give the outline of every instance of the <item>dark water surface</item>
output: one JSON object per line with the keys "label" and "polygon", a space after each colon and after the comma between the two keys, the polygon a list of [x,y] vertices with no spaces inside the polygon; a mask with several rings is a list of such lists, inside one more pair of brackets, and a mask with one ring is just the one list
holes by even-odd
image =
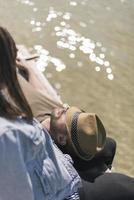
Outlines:
{"label": "dark water surface", "polygon": [[46,76],[61,95],[62,99],[72,105],[76,105],[90,112],[96,112],[102,119],[109,135],[116,139],[118,145],[114,165],[115,170],[134,176],[134,114],[134,0],[103,0],[99,1],[95,0],[26,0],[0,0],[0,25],[7,27],[14,37],[17,43],[25,45],[32,50],[38,51],[42,56],[38,63],[37,67],[44,72]]}

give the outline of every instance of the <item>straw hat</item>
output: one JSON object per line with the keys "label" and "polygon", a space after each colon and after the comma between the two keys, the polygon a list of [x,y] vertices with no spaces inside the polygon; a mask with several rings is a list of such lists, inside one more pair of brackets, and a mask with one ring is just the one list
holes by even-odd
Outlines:
{"label": "straw hat", "polygon": [[106,132],[104,127],[101,121],[98,116],[94,113],[87,113],[75,107],[71,107],[67,110],[66,115],[66,124],[69,135],[69,146],[71,146],[74,150],[78,157],[82,158],[84,160],[90,160],[95,154],[103,149],[105,143],[106,137]]}

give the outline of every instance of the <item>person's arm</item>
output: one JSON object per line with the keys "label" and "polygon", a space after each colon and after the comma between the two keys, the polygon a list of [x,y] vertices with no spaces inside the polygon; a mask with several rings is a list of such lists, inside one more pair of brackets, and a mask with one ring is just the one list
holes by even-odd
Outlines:
{"label": "person's arm", "polygon": [[21,149],[15,133],[12,132],[14,131],[8,131],[2,135],[0,135],[0,199],[5,200],[10,200],[8,199],[15,200],[22,200],[26,199],[30,200],[34,200],[33,194],[31,181],[28,172],[27,172],[21,151]]}
{"label": "person's arm", "polygon": [[23,92],[32,110],[34,117],[38,119],[41,123],[45,118],[46,120],[46,113],[51,113],[54,108],[59,107],[63,107],[63,105],[59,103],[58,103],[52,99],[49,98],[33,88],[31,84],[29,84],[19,73],[18,75],[18,79]]}

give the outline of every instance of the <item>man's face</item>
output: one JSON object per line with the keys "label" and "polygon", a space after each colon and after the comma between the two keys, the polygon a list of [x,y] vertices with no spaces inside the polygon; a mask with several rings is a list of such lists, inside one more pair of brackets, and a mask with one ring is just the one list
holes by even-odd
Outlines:
{"label": "man's face", "polygon": [[66,125],[66,116],[65,118],[66,110],[68,109],[60,108],[56,108],[52,111],[51,115],[50,126],[50,134],[52,138],[55,142],[56,144],[61,145],[66,145],[67,140],[68,136]]}

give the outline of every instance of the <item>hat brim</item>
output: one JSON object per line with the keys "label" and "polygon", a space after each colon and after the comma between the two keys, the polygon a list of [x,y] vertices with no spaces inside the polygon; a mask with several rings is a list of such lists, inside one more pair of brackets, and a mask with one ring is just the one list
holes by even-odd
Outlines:
{"label": "hat brim", "polygon": [[87,161],[92,159],[94,157],[95,153],[90,155],[89,154],[85,154],[83,155],[77,151],[79,150],[77,149],[75,144],[74,144],[71,132],[72,118],[75,112],[76,113],[82,113],[83,111],[76,107],[71,107],[67,110],[66,115],[66,124],[68,135],[68,144],[70,147],[71,149],[72,147],[77,156],[81,158],[82,159]]}

